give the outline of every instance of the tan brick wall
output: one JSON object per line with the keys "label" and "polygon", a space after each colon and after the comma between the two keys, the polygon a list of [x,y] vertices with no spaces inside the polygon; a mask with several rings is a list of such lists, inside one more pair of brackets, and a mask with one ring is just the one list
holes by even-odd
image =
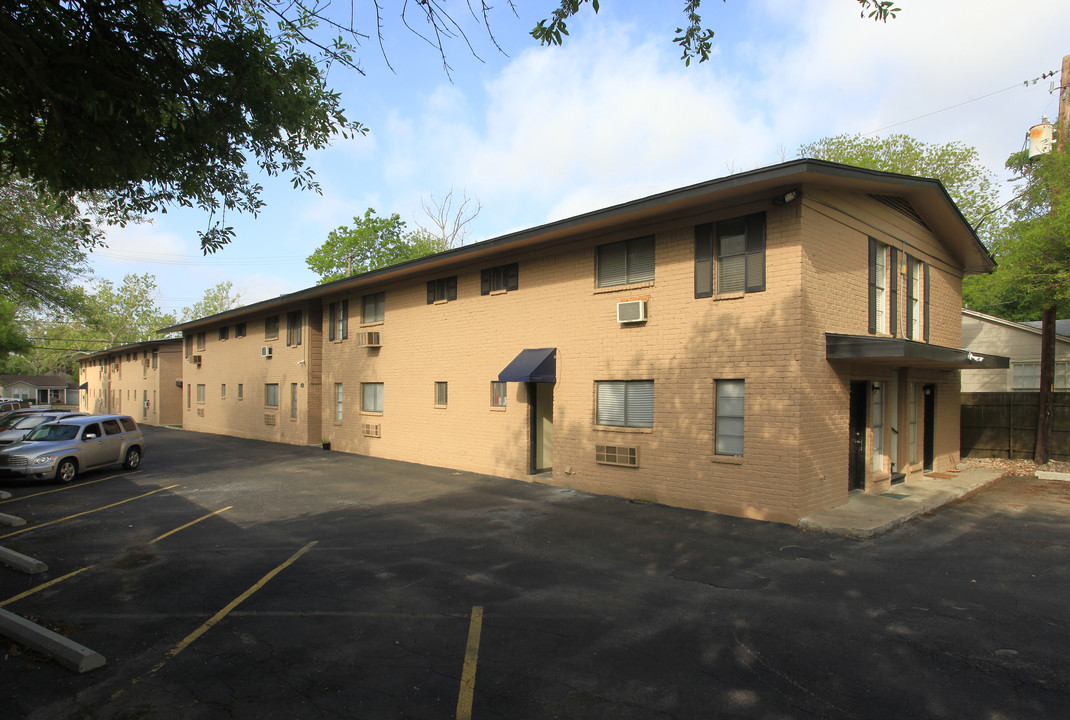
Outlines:
{"label": "tan brick wall", "polygon": [[[181,389],[175,385],[182,377],[180,358],[182,349],[175,344],[162,345],[147,345],[80,360],[79,365],[79,384],[88,383],[87,390],[79,390],[79,410],[92,413],[127,413],[140,423],[152,425],[176,424],[181,421]],[[157,351],[156,367],[152,367],[152,352],[155,347]]]}
{"label": "tan brick wall", "polygon": [[[285,347],[285,308],[280,308],[280,339],[263,339],[263,310],[243,317],[249,336],[217,341],[217,326],[207,325],[201,365],[182,365],[190,399],[183,424],[190,429],[301,444],[327,438],[336,450],[525,479],[531,478],[528,389],[510,382],[507,408],[491,408],[491,382],[524,348],[557,348],[552,476],[536,479],[589,491],[790,523],[809,511],[846,501],[850,380],[892,381],[894,368],[832,365],[825,358],[825,332],[867,334],[868,235],[905,246],[932,266],[932,342],[958,346],[960,279],[952,259],[926,228],[867,196],[803,187],[803,201],[777,208],[764,199],[618,231],[583,235],[484,262],[462,257],[455,268],[404,282],[385,283],[302,303],[307,327],[302,347]],[[767,212],[766,291],[694,299],[694,225],[760,211]],[[595,425],[595,383],[599,380],[654,380],[656,421],[650,429],[605,428]],[[656,280],[613,289],[596,287],[595,261],[597,245],[652,234],[656,237]],[[746,382],[745,450],[742,459],[714,454],[715,380],[742,379]],[[937,383],[937,464],[942,467],[958,458],[957,372],[899,372],[901,405],[909,380]],[[480,296],[480,269],[518,261],[519,289]],[[595,445],[638,447],[639,469],[595,463]],[[349,300],[349,339],[325,340],[330,302]],[[616,303],[635,298],[648,299],[649,321],[634,326],[616,323]],[[426,281],[457,274],[457,300],[427,304]],[[385,321],[367,324],[361,321],[363,295],[385,292]],[[361,382],[384,384],[383,412],[361,410]],[[274,411],[263,406],[263,384],[279,382],[280,407]],[[367,331],[381,332],[381,348],[361,347],[358,335]],[[448,382],[449,402],[444,408],[435,405],[435,382]],[[298,418],[289,418],[289,383],[298,383]],[[336,421],[335,385],[343,386],[342,421]],[[871,477],[871,490],[888,480],[890,465]],[[271,361],[259,356],[263,343],[275,348]],[[205,384],[205,403],[196,402],[196,385]],[[376,426],[378,438],[365,435],[364,426]],[[238,382],[244,385],[244,399],[236,400]]]}

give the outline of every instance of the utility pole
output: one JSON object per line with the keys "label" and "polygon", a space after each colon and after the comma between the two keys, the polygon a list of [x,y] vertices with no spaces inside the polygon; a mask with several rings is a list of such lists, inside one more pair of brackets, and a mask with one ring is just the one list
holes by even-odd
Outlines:
{"label": "utility pole", "polygon": [[[1039,465],[1046,464],[1050,458],[1050,448],[1053,432],[1054,380],[1055,356],[1055,329],[1057,317],[1057,305],[1053,303],[1042,311],[1040,385],[1038,415],[1037,436],[1034,461]],[[1065,137],[1070,133],[1070,54],[1062,59],[1059,93],[1059,110],[1053,152],[1070,152],[1070,138]]]}

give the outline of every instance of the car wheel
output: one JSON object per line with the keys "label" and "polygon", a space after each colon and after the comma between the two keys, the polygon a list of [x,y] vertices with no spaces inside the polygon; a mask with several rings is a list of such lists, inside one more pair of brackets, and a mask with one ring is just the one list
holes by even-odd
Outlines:
{"label": "car wheel", "polygon": [[134,470],[140,465],[141,457],[140,449],[137,446],[129,448],[124,459],[123,467],[128,470]]}
{"label": "car wheel", "polygon": [[68,458],[61,461],[57,467],[55,479],[62,483],[68,483],[74,480],[78,472],[77,461]]}

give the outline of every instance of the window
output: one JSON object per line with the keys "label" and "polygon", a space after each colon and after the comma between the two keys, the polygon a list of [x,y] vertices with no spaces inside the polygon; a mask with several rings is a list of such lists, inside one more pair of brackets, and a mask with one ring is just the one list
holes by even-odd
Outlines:
{"label": "window", "polygon": [[427,304],[431,304],[442,301],[452,301],[457,299],[457,276],[450,277],[427,282]]}
{"label": "window", "polygon": [[742,457],[744,453],[745,380],[716,380],[715,455],[722,455]]}
{"label": "window", "polygon": [[241,338],[246,336],[246,322],[235,323],[235,333],[234,331],[235,338]]}
{"label": "window", "polygon": [[265,339],[277,339],[279,336],[279,315],[274,315],[265,318],[265,328],[264,333]]}
{"label": "window", "polygon": [[218,329],[218,341],[224,341],[228,340],[229,336],[229,326],[223,326]]}
{"label": "window", "polygon": [[766,219],[765,212],[718,222],[695,226],[695,297],[700,298],[721,294],[765,291],[765,241]]}
{"label": "window", "polygon": [[348,339],[348,300],[341,300],[343,301],[329,304],[328,313],[328,340],[331,341]]}
{"label": "window", "polygon": [[907,256],[907,269],[906,288],[907,292],[906,321],[905,335],[907,339],[916,339],[920,337],[921,319],[921,263],[911,256]]}
{"label": "window", "polygon": [[221,384],[221,399],[226,399],[226,384]]}
{"label": "window", "polygon": [[335,383],[334,387],[335,391],[335,422],[343,422],[343,383]]}
{"label": "window", "polygon": [[302,310],[292,311],[287,313],[287,333],[286,342],[287,346],[298,346],[302,344]]}
{"label": "window", "polygon": [[384,384],[380,382],[378,383],[362,383],[362,400],[361,409],[365,412],[383,412],[384,402]]}
{"label": "window", "polygon": [[243,384],[239,383],[237,387],[237,400],[241,401],[242,399],[243,401]]}
{"label": "window", "polygon": [[[1015,362],[1011,364],[1012,380],[1012,386],[1014,390],[1040,390],[1040,381],[1041,367],[1039,362]],[[1070,362],[1064,361],[1055,362],[1055,372],[1054,379],[1055,389],[1061,391],[1070,390]]]}
{"label": "window", "polygon": [[653,281],[655,276],[655,240],[653,235],[599,246],[597,250],[597,287],[608,287],[649,281]]}
{"label": "window", "polygon": [[151,359],[151,366],[153,370],[158,369],[158,350],[153,348]]}
{"label": "window", "polygon": [[206,341],[206,332],[200,332],[196,334],[196,348],[198,351],[202,351],[205,349]]}
{"label": "window", "polygon": [[[870,237],[869,242],[869,332],[875,334],[889,333],[896,336],[898,328],[897,306],[898,276],[898,251]],[[891,282],[888,281],[891,273]]]}
{"label": "window", "polygon": [[203,384],[197,384],[196,388],[197,398],[197,403],[204,403],[206,398],[205,385]]}
{"label": "window", "polygon": [[279,404],[279,397],[278,395],[279,387],[277,383],[271,383],[269,384],[265,384],[265,405],[268,407],[272,407],[277,408]]}
{"label": "window", "polygon": [[194,339],[192,334],[187,334],[185,337],[185,350],[184,357],[189,358],[193,353],[193,341]]}
{"label": "window", "polygon": [[291,405],[290,414],[290,418],[296,418],[298,409],[298,387],[297,383],[291,383],[290,404]]}
{"label": "window", "polygon": [[509,291],[518,289],[518,262],[512,264],[481,270],[481,295],[487,295],[495,291]]}
{"label": "window", "polygon": [[367,323],[383,322],[385,318],[385,293],[378,293],[374,294],[363,296],[362,322]]}
{"label": "window", "polygon": [[654,380],[638,380],[636,381],[596,381],[597,404],[596,415],[598,425],[629,427],[652,427],[654,419]]}
{"label": "window", "polygon": [[448,382],[435,382],[435,405],[445,407],[448,403]]}
{"label": "window", "polygon": [[507,399],[507,382],[491,381],[491,407],[506,407]]}
{"label": "window", "polygon": [[872,387],[871,411],[873,440],[872,457],[872,471],[879,472],[883,470],[884,452],[884,401],[883,397],[884,387],[884,382],[873,382]]}
{"label": "window", "polygon": [[100,422],[106,435],[114,435],[121,434],[123,431],[121,426],[117,419],[107,419]]}
{"label": "window", "polygon": [[918,458],[917,450],[918,410],[918,383],[908,383],[908,390],[909,435],[909,451],[910,463],[918,463]]}

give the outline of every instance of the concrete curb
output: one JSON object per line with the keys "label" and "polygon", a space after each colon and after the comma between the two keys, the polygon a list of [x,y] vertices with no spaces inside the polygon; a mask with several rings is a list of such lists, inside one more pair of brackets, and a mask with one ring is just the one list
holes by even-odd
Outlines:
{"label": "concrete curb", "polygon": [[16,516],[0,513],[0,524],[15,527],[19,527],[25,525],[26,521],[22,518]]}
{"label": "concrete curb", "polygon": [[104,666],[107,662],[102,655],[83,646],[65,637],[10,612],[0,609],[0,634],[56,660],[61,666],[79,673],[83,673]]}
{"label": "concrete curb", "polygon": [[8,565],[28,574],[36,574],[45,572],[48,568],[45,563],[5,547],[0,546],[0,562]]}
{"label": "concrete curb", "polygon": [[1038,479],[1065,481],[1070,481],[1070,473],[1065,473],[1045,471],[1036,471],[1035,474]]}

